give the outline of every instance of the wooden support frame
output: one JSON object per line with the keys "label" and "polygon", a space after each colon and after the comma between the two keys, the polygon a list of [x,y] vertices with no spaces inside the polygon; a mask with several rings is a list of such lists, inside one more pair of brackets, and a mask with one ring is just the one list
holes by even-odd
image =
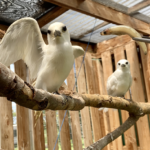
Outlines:
{"label": "wooden support frame", "polygon": [[97,48],[96,52],[98,53],[92,54],[93,59],[94,58],[100,58],[102,53],[106,51],[110,51],[111,53],[115,53],[113,52],[115,48],[117,48],[121,46],[123,46],[128,43],[133,41],[131,37],[127,35],[121,35],[123,36],[118,36],[114,38],[107,40],[106,40],[102,42],[97,44]]}
{"label": "wooden support frame", "polygon": [[40,28],[44,26],[45,25],[59,16],[68,10],[68,9],[57,6],[54,8],[49,12],[39,19],[37,20],[40,27]]}
{"label": "wooden support frame", "polygon": [[145,0],[147,1],[143,1],[132,7],[128,9],[128,14],[132,14],[144,8],[145,7],[150,5],[150,0]]}
{"label": "wooden support frame", "polygon": [[109,23],[105,21],[95,27],[93,31],[93,28],[89,30],[88,30],[82,34],[78,36],[80,37],[77,38],[81,39],[82,38],[87,34],[91,33],[91,32],[103,27],[104,26],[108,25]]}
{"label": "wooden support frame", "polygon": [[135,29],[140,32],[144,33],[145,34],[150,34],[149,23],[144,22],[128,15],[120,12],[111,8],[108,7],[96,2],[89,0],[84,1],[74,0],[44,0],[51,3],[53,3],[62,7],[64,7],[68,9],[72,9],[79,12],[92,16],[97,18],[102,19],[106,21],[111,22],[116,24],[125,25],[129,26]]}

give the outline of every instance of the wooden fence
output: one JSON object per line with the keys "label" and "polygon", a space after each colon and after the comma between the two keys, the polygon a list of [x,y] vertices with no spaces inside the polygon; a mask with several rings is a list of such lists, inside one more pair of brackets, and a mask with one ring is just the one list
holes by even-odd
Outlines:
{"label": "wooden fence", "polygon": [[[79,76],[76,80],[82,60],[82,56],[75,60],[75,65],[71,71],[67,79],[67,83],[68,89],[72,90],[75,83],[77,84],[75,89],[79,93],[102,94],[107,94],[106,89],[106,83],[107,79],[115,69],[116,64],[118,60],[125,58],[129,60],[131,66],[130,68],[133,80],[132,87],[131,86],[132,97],[134,101],[146,102],[150,101],[150,85],[148,68],[150,64],[150,60],[148,58],[150,54],[150,45],[148,45],[148,55],[144,55],[142,51],[136,46],[135,42],[131,40],[128,36],[122,36],[98,44],[97,54],[94,55],[90,53],[86,53],[85,61],[81,68]],[[17,140],[18,138],[17,148],[14,147],[12,106],[12,103],[4,98],[0,98],[0,148],[4,150],[13,150],[14,148],[20,150],[53,150],[58,133],[58,131],[63,119],[65,111],[53,111],[49,110],[44,113],[43,114],[38,121],[37,125],[34,129],[34,122],[33,111],[17,105]],[[111,109],[107,112],[100,111],[96,108],[86,107],[80,111],[68,111],[61,131],[56,150],[80,150],[90,145],[118,127],[127,119],[128,113],[124,111],[113,110]],[[138,122],[121,136],[103,149],[105,150],[150,150],[149,122],[147,114],[146,116],[140,118]],[[15,63],[15,71],[23,80],[29,81],[28,76],[28,70],[25,64],[21,60]],[[86,48],[86,44],[77,43],[85,49]],[[90,44],[89,48],[92,52],[93,47]],[[129,93],[127,93],[125,97],[129,98]]]}

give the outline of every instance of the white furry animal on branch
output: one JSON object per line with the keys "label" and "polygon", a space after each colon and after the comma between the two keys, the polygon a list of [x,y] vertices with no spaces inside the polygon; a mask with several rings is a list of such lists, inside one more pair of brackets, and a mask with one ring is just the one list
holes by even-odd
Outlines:
{"label": "white furry animal on branch", "polygon": [[48,45],[46,45],[42,37],[37,21],[31,18],[24,18],[15,22],[9,27],[0,44],[0,60],[4,65],[8,66],[18,60],[23,59],[28,66],[30,70],[32,79],[37,78],[35,87],[41,89],[45,90],[49,92],[57,92],[59,88],[67,77],[69,73],[73,66],[74,59],[84,54],[84,50],[78,46],[72,46],[70,40],[70,35],[66,27],[63,23],[58,22],[54,23],[49,26],[47,35],[48,41]]}
{"label": "white furry animal on branch", "polygon": [[130,88],[132,83],[132,79],[130,71],[130,65],[128,61],[129,60],[121,59],[117,64],[117,68],[115,72],[108,78],[107,83],[107,94],[112,96],[123,97]]}

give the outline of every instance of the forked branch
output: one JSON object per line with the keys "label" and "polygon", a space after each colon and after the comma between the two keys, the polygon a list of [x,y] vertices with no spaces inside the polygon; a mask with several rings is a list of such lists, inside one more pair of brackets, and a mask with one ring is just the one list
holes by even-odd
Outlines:
{"label": "forked branch", "polygon": [[13,101],[18,104],[25,107],[29,108],[33,110],[42,110],[46,109],[57,110],[80,110],[84,108],[85,106],[89,106],[98,108],[103,107],[113,108],[125,110],[129,112],[130,116],[125,123],[118,128],[114,131],[87,148],[84,150],[100,150],[118,137],[128,129],[138,120],[140,116],[142,116],[146,114],[150,114],[150,104],[148,103],[141,103],[133,102],[135,101],[130,102],[122,98],[113,97],[107,96],[109,95],[87,94],[82,94],[74,93],[70,91],[63,91],[63,94],[59,95],[52,94],[48,92],[38,89],[34,89],[32,86],[25,82],[7,67],[0,63],[0,96],[8,97],[7,98],[8,100]]}
{"label": "forked branch", "polygon": [[130,114],[129,118],[120,126],[112,132],[108,134],[99,140],[95,143],[91,145],[84,149],[85,150],[101,150],[109,143],[113,141],[121,135],[132,126],[134,125],[139,118],[141,116],[135,116]]}

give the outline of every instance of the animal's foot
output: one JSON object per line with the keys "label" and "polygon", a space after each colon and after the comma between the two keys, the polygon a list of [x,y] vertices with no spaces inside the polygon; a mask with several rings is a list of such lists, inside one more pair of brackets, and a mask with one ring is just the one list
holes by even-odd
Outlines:
{"label": "animal's foot", "polygon": [[52,93],[59,95],[61,94],[57,91],[56,91]]}
{"label": "animal's foot", "polygon": [[124,99],[130,102],[132,102],[132,99],[128,99],[124,97]]}

